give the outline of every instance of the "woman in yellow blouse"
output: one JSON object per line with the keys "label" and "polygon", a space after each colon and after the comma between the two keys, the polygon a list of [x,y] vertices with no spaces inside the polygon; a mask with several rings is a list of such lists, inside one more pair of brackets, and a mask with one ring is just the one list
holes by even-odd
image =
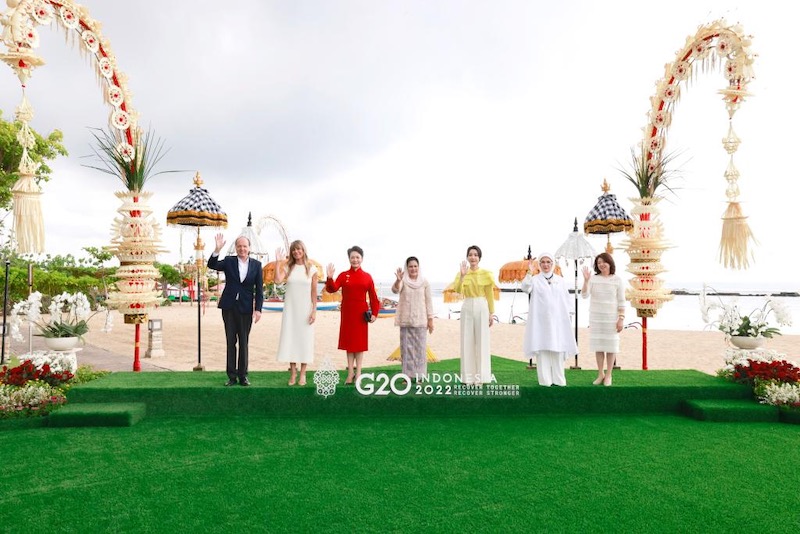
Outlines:
{"label": "woman in yellow blouse", "polygon": [[466,261],[462,261],[459,273],[454,282],[454,290],[464,296],[460,317],[461,349],[461,379],[466,384],[480,384],[491,381],[491,369],[489,328],[493,323],[494,306],[493,291],[494,284],[492,272],[478,267],[483,253],[478,246],[472,245],[467,250]]}

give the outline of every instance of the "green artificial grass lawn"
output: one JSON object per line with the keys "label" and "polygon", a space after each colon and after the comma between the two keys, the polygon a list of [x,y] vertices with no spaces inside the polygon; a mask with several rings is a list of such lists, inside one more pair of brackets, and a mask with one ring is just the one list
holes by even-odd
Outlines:
{"label": "green artificial grass lawn", "polygon": [[558,416],[423,418],[315,418],[291,419],[233,416],[211,417],[149,417],[127,428],[42,428],[0,433],[3,468],[0,474],[0,531],[15,532],[321,532],[795,532],[800,524],[800,426],[775,423],[709,424],[678,416],[650,416]]}
{"label": "green artificial grass lawn", "polygon": [[[220,386],[228,379],[223,372],[205,371],[201,372],[117,372],[97,380],[80,385],[81,388],[138,388],[161,387],[190,387],[203,388]],[[649,386],[695,386],[728,388],[736,386],[718,378],[693,370],[644,371],[634,370],[619,370],[615,372],[614,387]],[[492,370],[498,383],[537,386],[536,369],[527,369],[527,363],[496,356],[492,356]],[[286,388],[289,375],[288,371],[280,372],[250,372],[252,387]],[[592,386],[592,382],[597,376],[597,370],[587,368],[580,370],[565,370],[568,386]],[[460,364],[459,359],[450,359],[428,364],[428,374],[458,373]],[[391,374],[400,373],[400,364],[363,369],[365,373],[374,373],[385,372]],[[313,389],[313,370],[307,374],[309,384],[304,389]],[[346,373],[342,371],[340,385],[344,383]],[[296,386],[291,390],[304,390]]]}
{"label": "green artificial grass lawn", "polygon": [[[493,357],[493,371],[498,384],[518,386],[518,395],[489,395],[490,385],[484,385],[486,395],[476,396],[470,391],[458,391],[453,381],[459,367],[459,360],[447,360],[429,366],[429,376],[433,382],[413,386],[406,395],[362,395],[352,386],[344,386],[343,372],[335,394],[326,398],[316,394],[312,374],[306,387],[286,386],[288,372],[254,372],[250,374],[252,387],[222,387],[227,377],[221,372],[114,373],[94,381],[71,388],[68,395],[69,403],[145,402],[150,415],[222,415],[226,414],[268,416],[375,416],[382,415],[420,417],[492,415],[526,415],[536,413],[599,413],[676,413],[685,400],[715,398],[751,398],[749,388],[695,371],[616,371],[614,387],[592,386],[596,370],[567,370],[568,388],[538,387],[535,370],[528,370],[523,362]],[[400,369],[398,365],[364,370],[375,375],[385,373],[383,384]],[[374,383],[376,392],[382,382],[376,377]]]}
{"label": "green artificial grass lawn", "polygon": [[753,400],[741,399],[712,399],[699,401],[690,400],[685,403],[684,413],[699,420],[721,422],[779,422],[779,409],[775,406],[767,405],[758,403]]}
{"label": "green artificial grass lawn", "polygon": [[132,426],[145,417],[146,413],[146,405],[142,403],[73,403],[65,406],[49,415],[47,426],[56,427],[99,426]]}

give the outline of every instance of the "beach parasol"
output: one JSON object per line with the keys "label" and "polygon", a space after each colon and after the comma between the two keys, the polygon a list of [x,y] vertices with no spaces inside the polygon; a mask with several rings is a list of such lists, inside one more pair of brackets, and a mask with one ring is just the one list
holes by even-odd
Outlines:
{"label": "beach parasol", "polygon": [[[578,263],[588,258],[592,258],[596,255],[591,245],[578,230],[577,218],[575,218],[573,230],[568,236],[567,240],[555,251],[555,260],[563,259],[569,262],[574,262],[574,289],[575,311],[575,339],[577,345],[578,337]],[[578,355],[576,352],[574,369],[581,369],[578,365]]]}
{"label": "beach parasol", "polygon": [[518,282],[524,279],[529,270],[531,257],[532,258],[530,244],[528,247],[527,256],[524,256],[523,259],[507,263],[502,266],[499,272],[498,281],[502,283],[507,283]]}
{"label": "beach parasol", "polygon": [[[272,283],[274,283],[277,266],[278,261],[270,261],[272,262],[265,263],[262,270],[263,281],[265,285]],[[325,271],[320,263],[313,259],[309,259],[310,264],[316,268],[321,278]],[[280,263],[285,266],[288,262],[284,260]]]}
{"label": "beach parasol", "polygon": [[584,224],[584,232],[588,234],[603,234],[607,235],[606,253],[613,254],[613,248],[610,241],[610,233],[629,232],[633,227],[633,222],[630,217],[618,203],[615,195],[609,193],[610,187],[605,178],[601,187],[603,193],[598,199],[598,201],[586,217]]}
{"label": "beach parasol", "polygon": [[[448,303],[460,302],[464,298],[462,294],[459,293],[454,290],[454,283],[450,283],[443,291],[443,302]],[[493,287],[493,297],[495,301],[499,301],[501,292],[500,288],[495,284]]]}
{"label": "beach parasol", "polygon": [[452,303],[459,302],[463,300],[463,296],[459,293],[454,290],[454,283],[450,283],[443,291],[443,303]]}
{"label": "beach parasol", "polygon": [[[275,288],[271,286],[276,283],[275,279],[278,261],[276,260],[264,264],[262,270],[263,284],[268,287],[270,293],[268,296],[271,298],[276,296]],[[324,302],[336,302],[341,301],[341,296],[340,292],[333,294],[327,293],[323,286],[321,294],[320,300]],[[320,277],[324,277],[323,273],[325,272],[321,264],[315,260],[309,259],[310,264],[316,268]],[[281,265],[285,267],[287,264],[287,260],[281,260]]]}
{"label": "beach parasol", "polygon": [[202,371],[201,356],[201,275],[204,264],[203,243],[200,236],[200,228],[205,226],[218,227],[227,227],[227,215],[222,211],[220,206],[211,198],[206,189],[202,188],[203,181],[198,171],[193,180],[195,187],[191,189],[188,195],[182,199],[169,210],[167,216],[167,224],[171,226],[182,226],[197,227],[197,236],[195,246],[195,253],[197,269],[197,295],[198,317],[198,360],[194,371]]}
{"label": "beach parasol", "polygon": [[329,293],[323,285],[323,287],[320,293],[320,302],[342,302],[341,289],[333,293]]}
{"label": "beach parasol", "polygon": [[510,317],[509,321],[512,325],[516,322],[513,309],[517,291],[519,288],[519,282],[523,280],[530,270],[531,252],[530,244],[528,247],[527,256],[520,260],[510,262],[503,265],[499,272],[498,281],[502,283],[514,283],[514,289],[510,311]]}
{"label": "beach parasol", "polygon": [[[453,303],[462,301],[464,299],[463,295],[455,291],[454,286],[454,282],[446,286],[442,293],[444,303]],[[499,302],[501,295],[501,289],[497,285],[493,283],[492,291],[494,300]]]}
{"label": "beach parasol", "polygon": [[[500,270],[498,280],[502,283],[515,283],[514,294],[512,298],[510,323],[515,324],[515,320],[513,310],[514,302],[518,286],[517,283],[523,280],[528,273],[536,276],[540,271],[537,259],[533,258],[531,254],[531,248],[529,244],[528,249],[527,256],[520,260],[510,262],[503,265]],[[556,274],[561,275],[561,271],[560,266],[556,265],[554,271]],[[533,261],[533,270],[531,270],[531,261]]]}

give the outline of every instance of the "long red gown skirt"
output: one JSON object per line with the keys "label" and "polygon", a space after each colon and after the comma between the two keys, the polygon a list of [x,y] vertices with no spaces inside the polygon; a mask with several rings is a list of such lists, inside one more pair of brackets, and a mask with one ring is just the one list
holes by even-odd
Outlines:
{"label": "long red gown skirt", "polygon": [[[334,282],[330,277],[326,281],[326,290],[333,294],[341,288],[342,292],[341,317],[338,348],[347,352],[363,352],[368,350],[368,324],[364,317],[364,312],[371,308],[373,315],[377,316],[380,309],[380,303],[376,293],[372,277],[361,269],[355,270],[351,269],[340,273]],[[366,301],[369,296],[369,303]]]}

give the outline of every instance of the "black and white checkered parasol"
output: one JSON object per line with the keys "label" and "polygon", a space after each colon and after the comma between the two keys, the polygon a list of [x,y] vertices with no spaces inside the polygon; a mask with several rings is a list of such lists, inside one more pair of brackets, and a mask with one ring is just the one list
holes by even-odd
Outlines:
{"label": "black and white checkered parasol", "polygon": [[598,198],[598,203],[594,206],[585,219],[584,226],[584,232],[588,234],[607,234],[631,230],[633,226],[633,222],[630,217],[618,203],[615,195],[606,192]]}
{"label": "black and white checkered parasol", "polygon": [[198,171],[194,179],[195,187],[191,189],[188,195],[182,199],[169,210],[167,216],[167,224],[174,226],[194,226],[199,227],[204,226],[227,227],[227,215],[216,202],[210,196],[207,190],[201,187],[203,182]]}

